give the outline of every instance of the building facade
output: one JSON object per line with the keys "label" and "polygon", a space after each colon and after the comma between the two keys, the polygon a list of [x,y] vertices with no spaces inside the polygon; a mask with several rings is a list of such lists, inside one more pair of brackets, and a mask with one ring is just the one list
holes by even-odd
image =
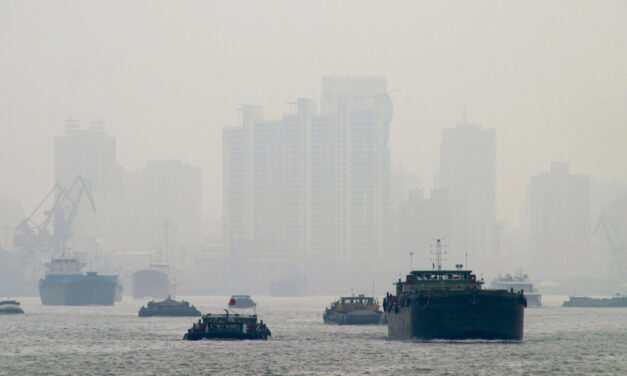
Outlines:
{"label": "building facade", "polygon": [[319,113],[314,100],[300,99],[295,103],[296,111],[276,121],[263,120],[261,108],[254,106],[243,106],[242,111],[242,126],[225,128],[223,133],[224,215],[226,244],[232,254],[274,254],[292,258],[309,258],[371,264],[376,264],[384,254],[387,243],[390,207],[390,154],[388,144],[389,125],[392,113],[392,106],[387,92],[385,79],[377,77],[324,77],[322,84],[322,99]]}
{"label": "building facade", "polygon": [[591,236],[591,213],[590,176],[570,175],[568,162],[556,162],[551,164],[550,172],[537,175],[532,177],[527,190],[527,220],[530,254],[532,262],[530,263],[543,278],[574,276],[580,273],[590,272],[587,268],[590,260]]}
{"label": "building facade", "polygon": [[460,201],[464,208],[457,214],[465,219],[465,244],[461,244],[477,266],[486,268],[492,264],[491,259],[495,256],[496,224],[496,196],[495,131],[491,129],[484,130],[478,124],[469,124],[465,120],[454,128],[443,129],[440,151],[440,159],[439,188],[444,190],[450,199]]}

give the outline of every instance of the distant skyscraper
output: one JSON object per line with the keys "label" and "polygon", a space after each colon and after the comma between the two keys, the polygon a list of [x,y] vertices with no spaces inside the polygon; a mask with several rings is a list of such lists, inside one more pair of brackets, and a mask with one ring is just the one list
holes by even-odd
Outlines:
{"label": "distant skyscraper", "polygon": [[117,252],[147,252],[164,248],[166,239],[173,250],[190,250],[200,240],[202,215],[201,168],[188,166],[177,160],[150,161],[140,171],[128,172],[116,163],[116,139],[105,132],[102,121],[91,122],[89,129],[80,129],[78,122],[70,119],[66,123],[66,134],[55,138],[55,180],[66,188],[80,174],[92,188],[96,209],[92,214],[89,205],[82,203],[72,227],[73,231],[69,246],[80,252],[101,250]]}
{"label": "distant skyscraper", "polygon": [[225,239],[232,254],[243,253],[274,253],[298,257],[361,262],[374,264],[381,258],[386,242],[387,226],[389,222],[390,161],[388,143],[388,129],[392,111],[391,103],[386,91],[386,79],[367,77],[328,77],[323,79],[321,113],[316,112],[316,102],[300,98],[296,103],[296,111],[276,121],[263,121],[261,108],[246,105],[242,109],[242,127],[224,128],[224,209]]}
{"label": "distant skyscraper", "polygon": [[116,139],[105,132],[103,123],[99,121],[91,122],[89,129],[81,129],[77,120],[68,119],[66,123],[65,135],[56,137],[54,141],[54,171],[55,181],[67,188],[78,175],[82,175],[85,180],[91,185],[93,192],[104,192],[111,191],[115,185],[116,169]]}
{"label": "distant skyscraper", "polygon": [[464,214],[466,225],[466,248],[474,262],[487,263],[494,251],[496,219],[496,184],[495,161],[495,133],[493,129],[483,130],[478,124],[467,124],[465,120],[456,127],[443,130],[440,152],[440,177],[439,187],[446,191],[449,198],[462,201],[465,206]]}
{"label": "distant skyscraper", "polygon": [[160,249],[170,254],[165,257],[169,258],[168,262],[183,266],[183,254],[192,250],[197,247],[200,240],[202,215],[202,189],[201,168],[187,165],[178,160],[148,161],[143,171],[143,188],[144,204],[142,210],[142,226],[147,250],[153,250]]}
{"label": "distant skyscraper", "polygon": [[338,205],[337,209],[340,253],[344,259],[357,262],[379,263],[391,239],[389,223],[391,213],[389,129],[393,111],[393,107],[387,91],[387,83],[384,77],[338,77],[332,76],[323,78],[322,85],[321,113],[333,115],[335,124],[337,173]]}
{"label": "distant skyscraper", "polygon": [[527,190],[527,221],[529,233],[530,251],[532,260],[531,264],[538,268],[537,272],[545,278],[560,276],[573,276],[579,273],[592,272],[586,268],[590,259],[591,233],[591,213],[590,176],[570,175],[568,163],[564,162],[556,162],[551,164],[551,173],[544,173],[532,177]]}
{"label": "distant skyscraper", "polygon": [[54,174],[55,182],[67,189],[80,174],[90,186],[96,203],[96,213],[92,213],[88,205],[84,201],[81,205],[72,226],[74,234],[70,241],[69,246],[79,251],[94,251],[98,246],[96,239],[100,238],[110,230],[109,226],[112,217],[111,206],[113,192],[118,188],[120,174],[116,161],[116,139],[105,132],[103,123],[99,121],[91,122],[89,128],[81,129],[78,120],[67,119],[65,129],[65,135],[56,137],[54,141]]}

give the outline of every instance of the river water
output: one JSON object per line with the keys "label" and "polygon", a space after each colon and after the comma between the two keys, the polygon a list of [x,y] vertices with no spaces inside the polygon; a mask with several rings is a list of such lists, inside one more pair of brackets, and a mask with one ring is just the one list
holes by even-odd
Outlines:
{"label": "river water", "polygon": [[[136,313],[145,302],[128,298],[112,307],[72,307],[42,306],[37,298],[20,298],[26,315],[0,316],[0,375],[60,374],[65,375],[304,375],[588,375],[592,374],[627,375],[627,308],[562,308],[561,303],[566,297],[543,297],[544,307],[526,309],[524,339],[520,342],[498,341],[396,341],[387,339],[387,326],[332,326],[322,324],[322,311],[334,297],[278,298],[258,296],[253,298],[258,302],[257,312],[272,331],[273,337],[267,341],[182,341],[183,334],[197,318],[139,318]],[[183,296],[203,312],[220,312],[225,307],[228,297]]]}

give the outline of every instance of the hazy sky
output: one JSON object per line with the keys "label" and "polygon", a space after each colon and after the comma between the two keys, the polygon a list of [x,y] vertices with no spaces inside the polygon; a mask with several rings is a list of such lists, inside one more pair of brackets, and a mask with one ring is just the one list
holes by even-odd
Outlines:
{"label": "hazy sky", "polygon": [[264,104],[267,118],[277,117],[291,109],[287,102],[298,97],[319,97],[322,75],[386,75],[395,110],[391,126],[392,164],[419,174],[429,189],[438,165],[441,128],[454,126],[466,104],[469,120],[497,130],[497,168],[498,216],[515,222],[530,175],[548,170],[550,161],[569,160],[572,172],[600,178],[618,176],[627,178],[627,2],[623,1],[463,1],[392,1],[246,1],[0,1],[0,192],[21,200],[28,212],[53,184],[53,136],[63,134],[65,118],[78,118],[85,125],[99,117],[110,134],[117,138],[118,163],[130,169],[141,168],[146,160],[175,158],[203,168],[205,211],[211,219],[221,217],[221,128],[236,123],[236,108],[243,103]]}

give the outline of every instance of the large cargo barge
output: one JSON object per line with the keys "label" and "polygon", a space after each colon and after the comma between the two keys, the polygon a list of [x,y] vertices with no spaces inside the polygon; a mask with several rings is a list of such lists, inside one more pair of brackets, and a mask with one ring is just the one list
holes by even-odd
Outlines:
{"label": "large cargo barge", "polygon": [[[384,301],[384,309],[388,315],[388,336],[393,339],[494,339],[521,340],[523,336],[525,297],[523,293],[503,290],[482,290],[482,284],[470,270],[463,270],[463,265],[456,265],[456,270],[442,270],[440,262],[435,270],[416,270],[407,275],[405,281],[397,280],[395,295],[388,294]],[[440,244],[438,239],[438,254]]]}
{"label": "large cargo barge", "polygon": [[74,306],[93,305],[113,305],[115,298],[116,288],[119,283],[118,276],[112,275],[99,275],[95,272],[82,273],[81,270],[85,265],[74,258],[54,258],[51,262],[46,264],[47,270],[45,278],[39,280],[39,291],[42,304],[47,305],[70,305]]}

